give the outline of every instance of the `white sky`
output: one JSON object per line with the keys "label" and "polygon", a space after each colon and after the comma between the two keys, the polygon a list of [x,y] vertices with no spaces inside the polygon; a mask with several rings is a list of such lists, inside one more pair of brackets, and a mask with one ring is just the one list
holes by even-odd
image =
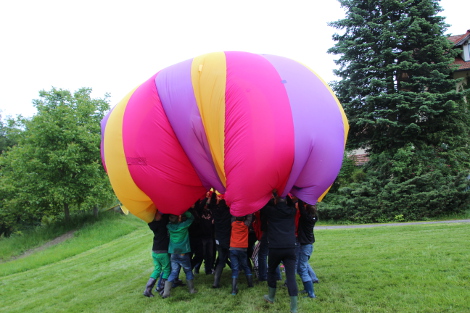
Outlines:
{"label": "white sky", "polygon": [[[111,94],[111,108],[131,90],[165,67],[209,52],[237,50],[263,54],[272,54],[287,57],[303,63],[315,71],[327,82],[337,79],[333,74],[335,57],[325,52],[335,44],[330,38],[336,30],[326,23],[344,18],[344,11],[336,0],[230,0],[30,0],[0,0],[0,113],[3,117],[19,115],[32,116],[36,111],[32,104],[32,99],[38,99],[40,90],[49,90],[53,87],[75,91],[82,87],[92,87],[94,97],[103,97],[106,92]],[[446,17],[446,22],[452,25],[447,31],[452,34],[464,34],[470,25],[467,21],[468,5],[458,0],[441,0],[440,4],[445,10],[439,14]]]}

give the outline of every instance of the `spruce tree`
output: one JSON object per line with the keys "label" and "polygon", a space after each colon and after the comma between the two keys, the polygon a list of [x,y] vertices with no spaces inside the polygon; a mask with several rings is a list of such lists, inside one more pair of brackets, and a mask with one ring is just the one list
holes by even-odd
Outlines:
{"label": "spruce tree", "polygon": [[345,18],[329,24],[342,31],[332,37],[337,43],[327,52],[340,56],[336,62],[340,67],[334,72],[341,79],[333,84],[333,88],[344,108],[350,124],[347,149],[366,148],[371,160],[362,168],[361,175],[353,175],[354,171],[349,170],[351,181],[347,182],[347,174],[338,176],[344,179],[336,182],[331,194],[319,206],[319,213],[323,219],[344,219],[359,222],[382,222],[400,220],[415,220],[449,214],[460,214],[470,207],[470,121],[469,104],[463,99],[468,89],[457,90],[456,85],[458,81],[452,78],[452,64],[457,54],[444,33],[448,26],[445,22],[445,18],[437,15],[442,9],[439,5],[439,0],[338,0],[346,12]]}
{"label": "spruce tree", "polygon": [[456,80],[451,79],[452,69],[451,65],[457,52],[451,49],[452,46],[444,34],[447,26],[443,17],[437,15],[442,9],[436,0],[338,0],[346,11],[346,18],[330,23],[330,26],[343,30],[343,34],[334,34],[333,39],[338,42],[327,52],[341,56],[336,62],[341,67],[334,73],[342,79],[335,83],[333,87],[345,110],[351,126],[348,141],[351,147],[367,147],[370,153],[393,152],[409,143],[418,149],[424,146],[440,146],[444,143],[448,143],[448,139],[438,135],[460,134],[467,131],[468,126],[453,122],[463,112],[458,102],[463,96],[462,92],[456,92]]}

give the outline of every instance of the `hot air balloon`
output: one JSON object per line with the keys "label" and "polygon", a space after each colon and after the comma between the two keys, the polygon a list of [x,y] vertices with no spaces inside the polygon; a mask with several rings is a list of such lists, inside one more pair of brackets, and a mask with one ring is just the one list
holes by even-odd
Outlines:
{"label": "hot air balloon", "polygon": [[207,53],[163,69],[132,91],[110,111],[102,121],[102,135],[101,150],[103,164],[117,197],[130,212],[149,223],[157,211],[180,215],[212,188],[223,194],[233,216],[247,215],[258,210],[268,202],[274,190],[284,196],[289,193],[312,205],[322,199],[340,171],[349,126],[341,105],[329,86],[313,71],[299,62],[280,56],[233,51]]}

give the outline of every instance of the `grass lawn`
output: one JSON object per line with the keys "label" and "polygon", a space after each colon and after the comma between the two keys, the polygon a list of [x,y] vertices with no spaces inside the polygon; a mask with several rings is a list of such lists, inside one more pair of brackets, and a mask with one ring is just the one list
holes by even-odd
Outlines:
{"label": "grass lawn", "polygon": [[[286,288],[278,286],[275,304],[270,305],[261,300],[267,290],[266,283],[256,284],[254,288],[247,289],[243,274],[239,284],[240,292],[235,297],[231,295],[230,272],[226,266],[222,279],[222,289],[212,289],[213,275],[196,274],[195,283],[198,293],[190,296],[185,286],[172,289],[172,295],[169,299],[143,297],[142,293],[152,269],[150,249],[153,235],[145,223],[132,216],[123,216],[116,218],[104,219],[80,229],[69,240],[22,258],[0,263],[0,312],[222,312],[289,312],[289,300]],[[319,229],[314,232],[317,240],[311,262],[320,280],[315,286],[316,299],[299,298],[299,312],[470,312],[470,223],[450,223],[343,229]],[[0,250],[9,241],[4,239],[0,241]],[[300,290],[303,285],[298,281]]]}

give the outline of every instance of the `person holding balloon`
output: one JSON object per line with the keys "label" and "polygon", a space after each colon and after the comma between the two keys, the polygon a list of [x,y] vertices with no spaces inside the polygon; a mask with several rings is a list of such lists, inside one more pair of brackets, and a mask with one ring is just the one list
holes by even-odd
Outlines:
{"label": "person holding balloon", "polygon": [[[218,194],[216,197],[216,204],[213,211],[214,219],[214,230],[215,240],[217,252],[217,259],[214,274],[214,282],[211,288],[220,288],[220,281],[222,273],[226,263],[228,263],[230,251],[229,250],[230,246],[231,228],[231,218],[230,209],[227,205],[224,198],[224,194]],[[228,264],[231,266],[231,263]]]}
{"label": "person holding balloon", "polygon": [[298,203],[298,207],[300,214],[298,233],[298,239],[300,246],[298,250],[298,265],[297,270],[309,298],[316,298],[314,291],[314,287],[313,283],[318,282],[318,280],[314,272],[309,263],[310,257],[313,251],[313,244],[315,240],[313,229],[318,219],[318,217],[315,205],[311,205],[299,200]]}
{"label": "person holding balloon", "polygon": [[247,250],[248,246],[249,227],[252,220],[252,215],[250,215],[232,218],[231,228],[230,249],[230,258],[232,266],[232,295],[236,295],[238,292],[238,277],[240,269],[244,270],[247,281],[248,287],[253,287],[252,273],[248,264]]}
{"label": "person holding balloon", "polygon": [[152,288],[154,287],[157,280],[162,273],[162,285],[166,281],[170,273],[170,258],[168,252],[169,239],[167,227],[168,221],[168,215],[163,215],[157,211],[154,220],[148,224],[154,235],[153,240],[152,253],[152,257],[154,265],[154,269],[148,281],[144,292],[144,296],[149,297],[155,297],[152,293]]}
{"label": "person holding balloon", "polygon": [[186,275],[186,279],[189,291],[192,294],[197,292],[194,288],[194,276],[192,272],[190,253],[191,252],[189,238],[189,233],[188,229],[194,219],[193,215],[188,210],[181,216],[170,214],[169,217],[169,222],[167,225],[170,237],[168,251],[171,255],[171,271],[170,275],[165,283],[164,290],[162,297],[165,298],[169,297],[173,281],[177,279],[180,269],[182,268]]}
{"label": "person holding balloon", "polygon": [[275,206],[269,206],[265,207],[266,210],[268,227],[267,236],[269,250],[268,255],[268,270],[267,274],[268,284],[268,295],[264,296],[265,301],[272,304],[275,300],[277,276],[276,269],[282,261],[285,267],[287,287],[290,298],[291,313],[297,313],[298,289],[295,276],[296,274],[296,249],[297,243],[295,233],[295,224],[296,208],[292,206],[288,206],[286,198],[277,195]]}

